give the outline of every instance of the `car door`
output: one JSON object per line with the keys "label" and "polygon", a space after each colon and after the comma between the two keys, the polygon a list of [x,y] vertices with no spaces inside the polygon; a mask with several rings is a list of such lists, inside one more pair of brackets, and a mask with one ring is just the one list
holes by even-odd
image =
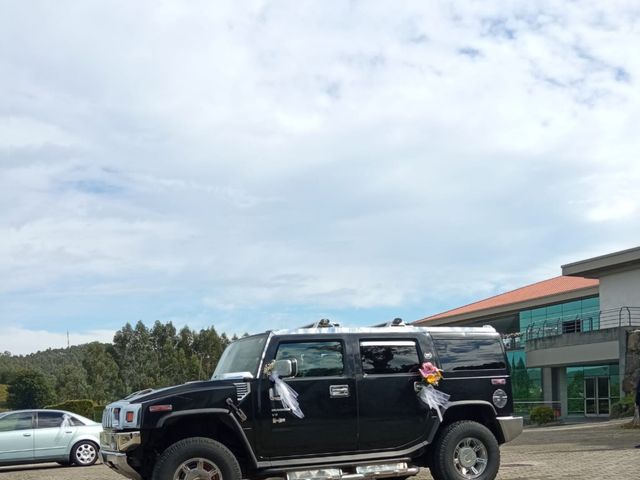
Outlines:
{"label": "car door", "polygon": [[286,408],[278,398],[273,382],[263,377],[260,392],[262,431],[259,453],[261,457],[272,458],[349,452],[356,450],[357,438],[357,420],[355,382],[347,361],[346,342],[341,337],[324,339],[280,339],[268,349],[267,360],[294,360],[298,369],[295,376],[283,379],[298,395],[297,399],[304,418],[299,418]]}
{"label": "car door", "polygon": [[422,360],[417,340],[412,338],[394,338],[389,336],[380,338],[364,337],[359,339],[361,373],[358,377],[359,450],[365,451],[409,448],[425,440],[427,432],[431,431],[434,420],[433,415],[422,403],[416,395],[414,384],[422,379],[418,371]]}
{"label": "car door", "polygon": [[58,411],[37,411],[36,426],[34,433],[34,458],[37,460],[60,458],[68,458],[70,451],[70,444],[74,437],[77,428],[71,424],[69,415]]}
{"label": "car door", "polygon": [[33,460],[34,431],[33,426],[33,413],[29,411],[12,413],[0,417],[0,463],[6,464],[13,463],[21,463]]}

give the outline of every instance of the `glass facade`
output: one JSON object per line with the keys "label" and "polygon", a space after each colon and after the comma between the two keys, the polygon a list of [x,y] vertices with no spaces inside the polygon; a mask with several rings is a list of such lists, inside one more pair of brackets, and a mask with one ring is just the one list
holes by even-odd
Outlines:
{"label": "glass facade", "polygon": [[508,360],[510,365],[514,403],[517,413],[522,414],[527,414],[532,407],[537,405],[543,400],[542,381],[542,373],[540,368],[526,368],[525,355],[524,349],[507,351]]}
{"label": "glass facade", "polygon": [[567,367],[568,415],[582,415],[605,416],[609,415],[611,404],[618,402],[620,393],[620,380],[619,367],[616,363],[610,365]]}
{"label": "glass facade", "polygon": [[[527,368],[525,349],[527,340],[544,337],[585,332],[607,328],[606,324],[600,325],[600,303],[598,295],[530,309],[490,319],[478,319],[466,324],[470,326],[491,325],[503,335],[503,341],[511,372],[514,406],[517,413],[527,416],[532,408],[539,405],[551,406],[558,416],[562,410],[561,398],[568,398],[567,415],[594,416],[609,416],[612,405],[620,400],[620,387],[621,379],[618,364],[594,365],[574,365],[566,367],[566,394],[557,390],[564,385],[564,374],[562,366],[550,368],[548,380],[553,392],[543,392],[543,368]],[[585,358],[583,362],[587,363],[589,359]]]}
{"label": "glass facade", "polygon": [[[506,331],[505,345],[511,370],[514,400],[516,409],[520,414],[527,414],[531,408],[543,402],[542,368],[526,368],[525,340],[545,335],[559,335],[600,329],[599,320],[600,306],[599,297],[589,297],[557,304],[520,311],[517,315],[519,326],[519,335],[510,335]],[[590,366],[572,366],[566,368],[567,382],[568,414],[585,416],[608,416],[612,404],[620,400],[620,376],[618,364]],[[559,402],[555,401],[554,408],[558,408]],[[555,398],[559,397],[556,391]]]}
{"label": "glass facade", "polygon": [[560,334],[595,330],[599,330],[599,316],[600,306],[599,297],[590,297],[522,311],[519,314],[520,333],[524,335],[522,341],[551,333]]}

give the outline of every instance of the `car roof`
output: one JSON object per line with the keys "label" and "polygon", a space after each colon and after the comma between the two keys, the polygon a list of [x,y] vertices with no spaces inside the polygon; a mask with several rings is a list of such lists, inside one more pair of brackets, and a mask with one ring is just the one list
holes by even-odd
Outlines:
{"label": "car roof", "polygon": [[78,414],[74,412],[67,411],[55,409],[21,409],[19,410],[11,410],[3,412],[0,412],[0,417],[4,416],[8,414],[21,413],[51,412],[60,413],[72,416],[88,424],[97,424],[99,423],[90,419]]}
{"label": "car roof", "polygon": [[410,325],[404,325],[400,326],[370,327],[345,327],[335,326],[310,328],[286,329],[275,330],[270,333],[277,335],[295,335],[334,334],[389,334],[418,333],[447,334],[489,336],[493,337],[498,335],[494,327],[490,326],[476,327],[418,327]]}

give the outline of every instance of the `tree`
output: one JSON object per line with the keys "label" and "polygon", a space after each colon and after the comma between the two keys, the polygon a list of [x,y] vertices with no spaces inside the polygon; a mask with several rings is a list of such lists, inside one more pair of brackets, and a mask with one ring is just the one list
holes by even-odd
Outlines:
{"label": "tree", "polygon": [[26,409],[41,408],[53,402],[55,398],[53,388],[48,379],[41,372],[33,370],[22,370],[16,374],[14,378],[8,386],[8,393],[7,404],[12,409]]}
{"label": "tree", "polygon": [[58,402],[63,402],[67,400],[72,400],[89,398],[89,388],[87,382],[87,377],[86,370],[80,365],[75,365],[66,363],[56,377],[56,390]]}
{"label": "tree", "polygon": [[109,350],[105,345],[98,342],[93,342],[88,345],[83,365],[87,375],[87,382],[89,386],[89,398],[101,403],[105,403],[118,397],[122,392],[118,366]]}

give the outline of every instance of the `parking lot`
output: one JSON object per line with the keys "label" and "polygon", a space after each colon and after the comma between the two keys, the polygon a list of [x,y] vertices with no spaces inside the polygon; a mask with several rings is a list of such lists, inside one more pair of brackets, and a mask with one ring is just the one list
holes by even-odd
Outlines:
{"label": "parking lot", "polygon": [[[515,441],[502,447],[502,464],[498,478],[502,480],[535,480],[581,478],[598,479],[640,479],[640,449],[633,449],[634,445],[640,444],[640,430],[625,430],[620,428],[621,421],[528,429]],[[37,466],[15,467],[0,467],[0,480],[116,480],[123,478],[111,472],[107,467],[100,465],[87,468],[66,468],[51,464]],[[427,470],[419,475],[418,480],[432,480]]]}

